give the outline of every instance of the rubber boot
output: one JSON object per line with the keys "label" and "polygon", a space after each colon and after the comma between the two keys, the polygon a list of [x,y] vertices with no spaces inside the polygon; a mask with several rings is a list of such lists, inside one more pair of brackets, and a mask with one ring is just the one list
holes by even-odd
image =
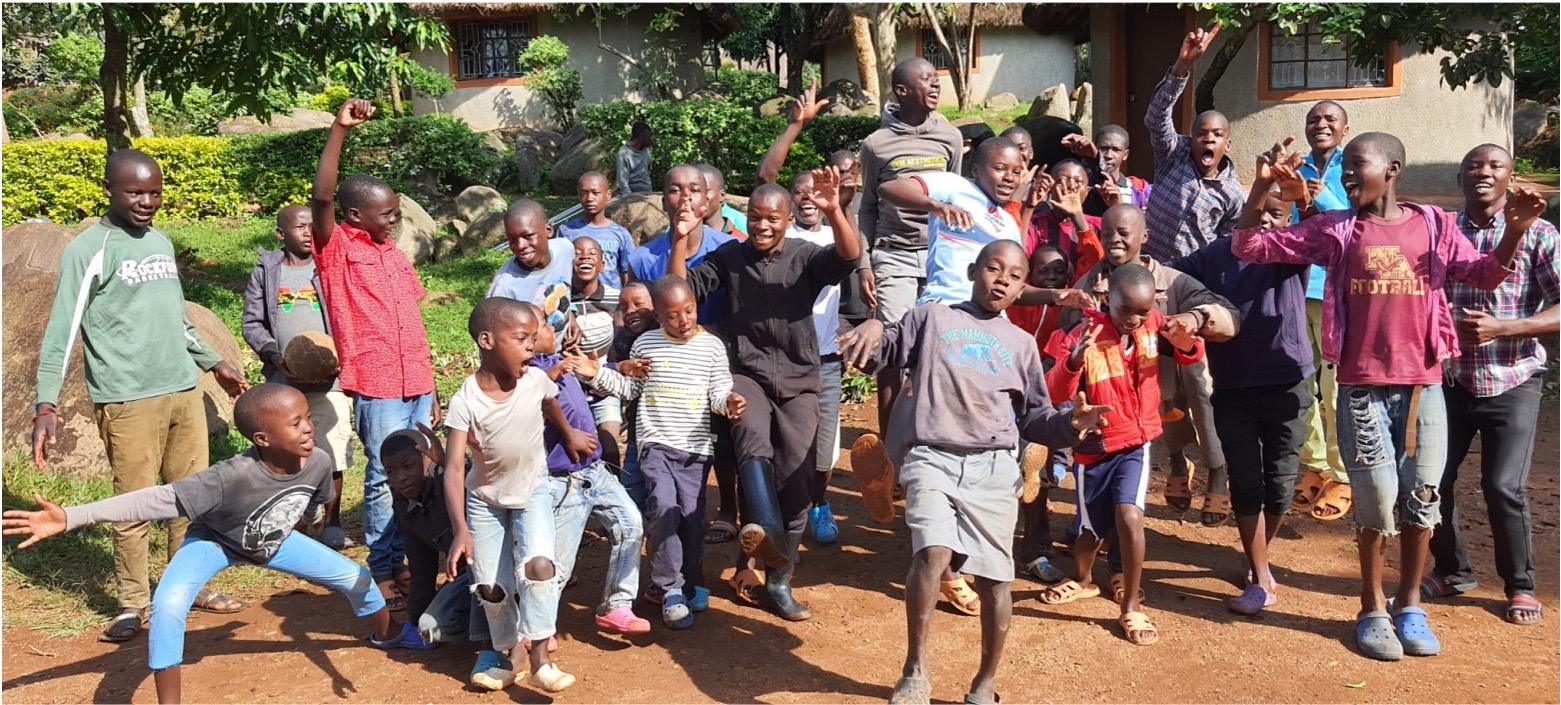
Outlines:
{"label": "rubber boot", "polygon": [[802,621],[811,618],[811,610],[792,596],[791,582],[798,556],[798,549],[803,537],[803,529],[785,533],[786,553],[791,560],[786,566],[766,571],[766,589],[771,598],[773,606],[778,615],[789,621]]}
{"label": "rubber boot", "polygon": [[790,560],[785,552],[786,535],[780,516],[773,466],[768,459],[750,459],[738,465],[738,479],[747,522],[739,531],[739,540],[743,553],[762,562],[768,571],[790,565]]}

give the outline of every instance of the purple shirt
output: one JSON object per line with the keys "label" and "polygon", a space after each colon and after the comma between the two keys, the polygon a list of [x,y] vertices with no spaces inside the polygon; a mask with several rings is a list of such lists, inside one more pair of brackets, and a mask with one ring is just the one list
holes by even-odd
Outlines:
{"label": "purple shirt", "polygon": [[[596,435],[595,423],[587,396],[578,379],[574,374],[563,374],[557,382],[559,392],[557,398],[565,417],[574,429]],[[547,450],[547,464],[550,474],[561,474],[579,471],[601,459],[601,446],[578,462],[572,461],[564,447],[562,434],[549,423],[544,428],[543,440]],[[549,370],[561,360],[561,356],[553,354],[537,354],[531,360],[530,365],[544,371]]]}

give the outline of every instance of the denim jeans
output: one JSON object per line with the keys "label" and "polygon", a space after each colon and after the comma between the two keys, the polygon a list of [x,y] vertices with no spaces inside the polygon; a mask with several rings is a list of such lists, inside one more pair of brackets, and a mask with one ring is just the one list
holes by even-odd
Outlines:
{"label": "denim jeans", "polygon": [[643,512],[647,495],[647,490],[644,478],[640,468],[640,455],[635,428],[635,424],[631,421],[628,425],[627,439],[619,476],[620,483],[624,488],[636,508]]}
{"label": "denim jeans", "polygon": [[[228,566],[251,564],[244,559],[232,557],[217,542],[195,535],[188,535],[166,567],[153,596],[148,636],[149,666],[155,672],[182,664],[183,660],[186,620],[197,594],[213,576]],[[362,566],[295,530],[284,539],[266,567],[325,586],[343,594],[349,601],[356,616],[365,617],[385,608],[384,598],[367,570]]]}
{"label": "denim jeans", "polygon": [[481,608],[472,590],[471,571],[467,570],[443,585],[418,620],[417,626],[424,639],[430,643],[453,642],[462,637],[471,642],[486,642],[490,637],[485,611]]}
{"label": "denim jeans", "polygon": [[566,583],[574,568],[581,539],[588,519],[594,515],[608,532],[612,546],[603,594],[603,600],[596,610],[600,614],[619,607],[630,607],[639,589],[640,556],[644,540],[644,532],[641,515],[621,483],[599,461],[569,475],[556,475],[549,478],[556,536],[555,562],[561,583]]}
{"label": "denim jeans", "polygon": [[418,422],[431,422],[433,398],[432,393],[408,398],[378,398],[354,395],[354,427],[365,449],[364,508],[365,542],[368,548],[368,566],[376,581],[382,582],[393,578],[405,569],[404,547],[396,526],[386,472],[380,458],[380,446],[390,434],[400,430],[415,429]]}
{"label": "denim jeans", "polygon": [[818,400],[819,418],[816,436],[816,462],[815,469],[819,472],[829,472],[838,458],[840,451],[839,437],[840,427],[840,405],[842,378],[844,365],[839,355],[828,355],[824,357],[819,369],[821,388]]}
{"label": "denim jeans", "polygon": [[1440,486],[1447,456],[1447,424],[1442,385],[1420,385],[1414,456],[1407,453],[1406,440],[1412,396],[1417,387],[1412,385],[1377,386],[1340,384],[1338,400],[1338,434],[1340,450],[1352,483],[1353,514],[1357,528],[1369,528],[1390,536],[1397,533],[1394,514],[1396,508],[1400,521],[1422,528],[1434,528],[1440,521]]}
{"label": "denim jeans", "polygon": [[[473,554],[471,568],[473,587],[486,614],[495,651],[509,651],[522,638],[539,641],[554,635],[562,583],[555,565],[554,577],[544,580],[532,580],[525,577],[525,564],[533,558],[542,558],[554,563],[555,538],[551,486],[544,477],[531,494],[525,509],[496,507],[467,491],[466,517],[473,544]],[[499,599],[490,603],[476,589],[486,585],[496,586],[503,591]]]}

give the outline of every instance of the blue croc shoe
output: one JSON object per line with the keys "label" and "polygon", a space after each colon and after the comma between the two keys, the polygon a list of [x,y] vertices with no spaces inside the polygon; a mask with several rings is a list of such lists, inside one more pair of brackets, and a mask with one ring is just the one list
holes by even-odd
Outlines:
{"label": "blue croc shoe", "polygon": [[666,596],[662,604],[662,616],[663,622],[669,629],[681,630],[690,628],[694,622],[694,616],[688,605],[685,597],[680,593],[674,593]]}
{"label": "blue croc shoe", "polygon": [[815,538],[819,544],[832,544],[838,539],[838,527],[835,519],[832,514],[831,506],[827,502],[816,506],[809,510],[809,520]]}
{"label": "blue croc shoe", "polygon": [[694,586],[694,597],[688,603],[693,612],[703,612],[707,610],[709,606],[709,599],[710,593],[708,589],[700,586]]}
{"label": "blue croc shoe", "polygon": [[1440,643],[1428,623],[1427,614],[1422,607],[1408,606],[1397,611],[1392,620],[1404,653],[1413,656],[1436,656],[1440,650]]}
{"label": "blue croc shoe", "polygon": [[1396,661],[1402,659],[1405,651],[1394,631],[1394,621],[1386,611],[1379,610],[1360,614],[1357,619],[1356,632],[1358,646],[1362,654],[1370,658],[1387,661]]}

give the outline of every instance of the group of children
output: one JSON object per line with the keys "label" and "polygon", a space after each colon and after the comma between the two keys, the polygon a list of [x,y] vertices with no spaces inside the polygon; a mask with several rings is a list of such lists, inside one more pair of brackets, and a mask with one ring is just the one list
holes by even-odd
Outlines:
{"label": "group of children", "polygon": [[[1260,155],[1250,190],[1236,181],[1227,119],[1211,110],[1178,135],[1170,112],[1218,28],[1189,33],[1146,114],[1155,156],[1155,184],[1123,173],[1129,134],[1117,125],[1062,140],[1076,158],[1038,169],[1031,135],[1016,127],[965,150],[958,133],[937,113],[938,71],[922,58],[901,62],[891,77],[896,100],[859,154],[837,153],[783,187],[774,183],[791,145],[822,105],[808,89],[763,162],[745,214],[726,207],[724,178],[708,164],[675,165],[662,182],[668,231],[640,246],[603,212],[612,192],[641,190],[625,173],[650,156],[648,128],[620,153],[617,189],[597,171],[579,178],[581,217],[554,230],[540,204],[520,199],[503,216],[511,256],[468,319],[481,362],[439,416],[415,270],[388,238],[398,216],[394,191],[364,174],[336,182],[344,136],[375,112],[367,101],[347,101],[329,132],[310,203],[278,213],[279,251],[262,251],[246,297],[243,336],[263,362],[267,383],[251,388],[189,335],[188,355],[167,361],[175,393],[195,367],[215,368],[236,395],[235,424],[255,447],[212,468],[80,507],[5,512],[5,532],[39,539],[92,523],[192,519],[151,603],[151,661],[161,702],[178,701],[184,618],[192,605],[229,606],[201,590],[214,573],[239,561],[265,565],[337,589],[374,625],[373,646],[422,649],[460,637],[491,642],[469,674],[473,686],[497,691],[521,679],[556,694],[576,681],[554,661],[557,609],[589,517],[597,518],[612,545],[595,626],[622,635],[651,631],[634,602],[658,604],[665,628],[688,629],[708,603],[704,544],[737,538],[733,597],[796,621],[812,615],[791,588],[805,531],[830,544],[839,534],[825,493],[838,453],[840,383],[847,364],[879,376],[881,429],[852,446],[852,465],[870,515],[889,522],[901,497],[913,555],[906,583],[907,656],[890,702],[929,703],[926,644],[939,597],[981,620],[981,662],[964,702],[994,703],[1016,571],[1048,584],[1040,600],[1054,606],[1103,593],[1091,576],[1104,549],[1125,640],[1148,646],[1159,634],[1143,607],[1144,525],[1153,442],[1170,445],[1166,504],[1191,508],[1189,444],[1197,442],[1210,473],[1200,519],[1213,527],[1234,515],[1243,546],[1244,588],[1227,605],[1249,615],[1277,604],[1270,543],[1295,500],[1353,502],[1363,579],[1356,637],[1363,655],[1390,660],[1440,650],[1420,601],[1474,587],[1452,508],[1452,480],[1475,432],[1485,435],[1484,479],[1512,623],[1539,623],[1523,484],[1533,440],[1510,416],[1536,417],[1544,353],[1533,336],[1557,330],[1555,229],[1538,218],[1544,201],[1511,185],[1511,155],[1490,144],[1471,150],[1458,175],[1468,203],[1462,214],[1397,200],[1405,147],[1385,132],[1354,136],[1338,103],[1320,102],[1307,117],[1308,154],[1288,151],[1288,138]],[[41,368],[35,455],[53,439],[52,385],[79,325],[95,371],[114,361],[98,309],[138,303],[102,287],[141,284],[103,269],[101,250],[167,242],[150,224],[161,190],[155,161],[121,150],[108,165],[109,215],[68,249],[58,300]],[[340,476],[353,430],[364,444],[366,569],[341,556]],[[285,366],[288,341],[311,330],[335,339],[341,371],[334,383],[303,385]],[[1071,532],[1072,578],[1058,566],[1047,513],[1047,492],[1071,469],[1079,510]],[[1401,530],[1401,581],[1393,601],[1382,590],[1384,544]],[[1318,421],[1320,365],[1337,375],[1335,429]],[[98,372],[93,399],[111,404],[125,380]],[[713,471],[721,494],[715,522],[706,523],[705,487]],[[72,288],[97,276],[96,301]],[[641,550],[649,554],[649,585],[640,587]],[[322,524],[324,548],[302,532]]]}

